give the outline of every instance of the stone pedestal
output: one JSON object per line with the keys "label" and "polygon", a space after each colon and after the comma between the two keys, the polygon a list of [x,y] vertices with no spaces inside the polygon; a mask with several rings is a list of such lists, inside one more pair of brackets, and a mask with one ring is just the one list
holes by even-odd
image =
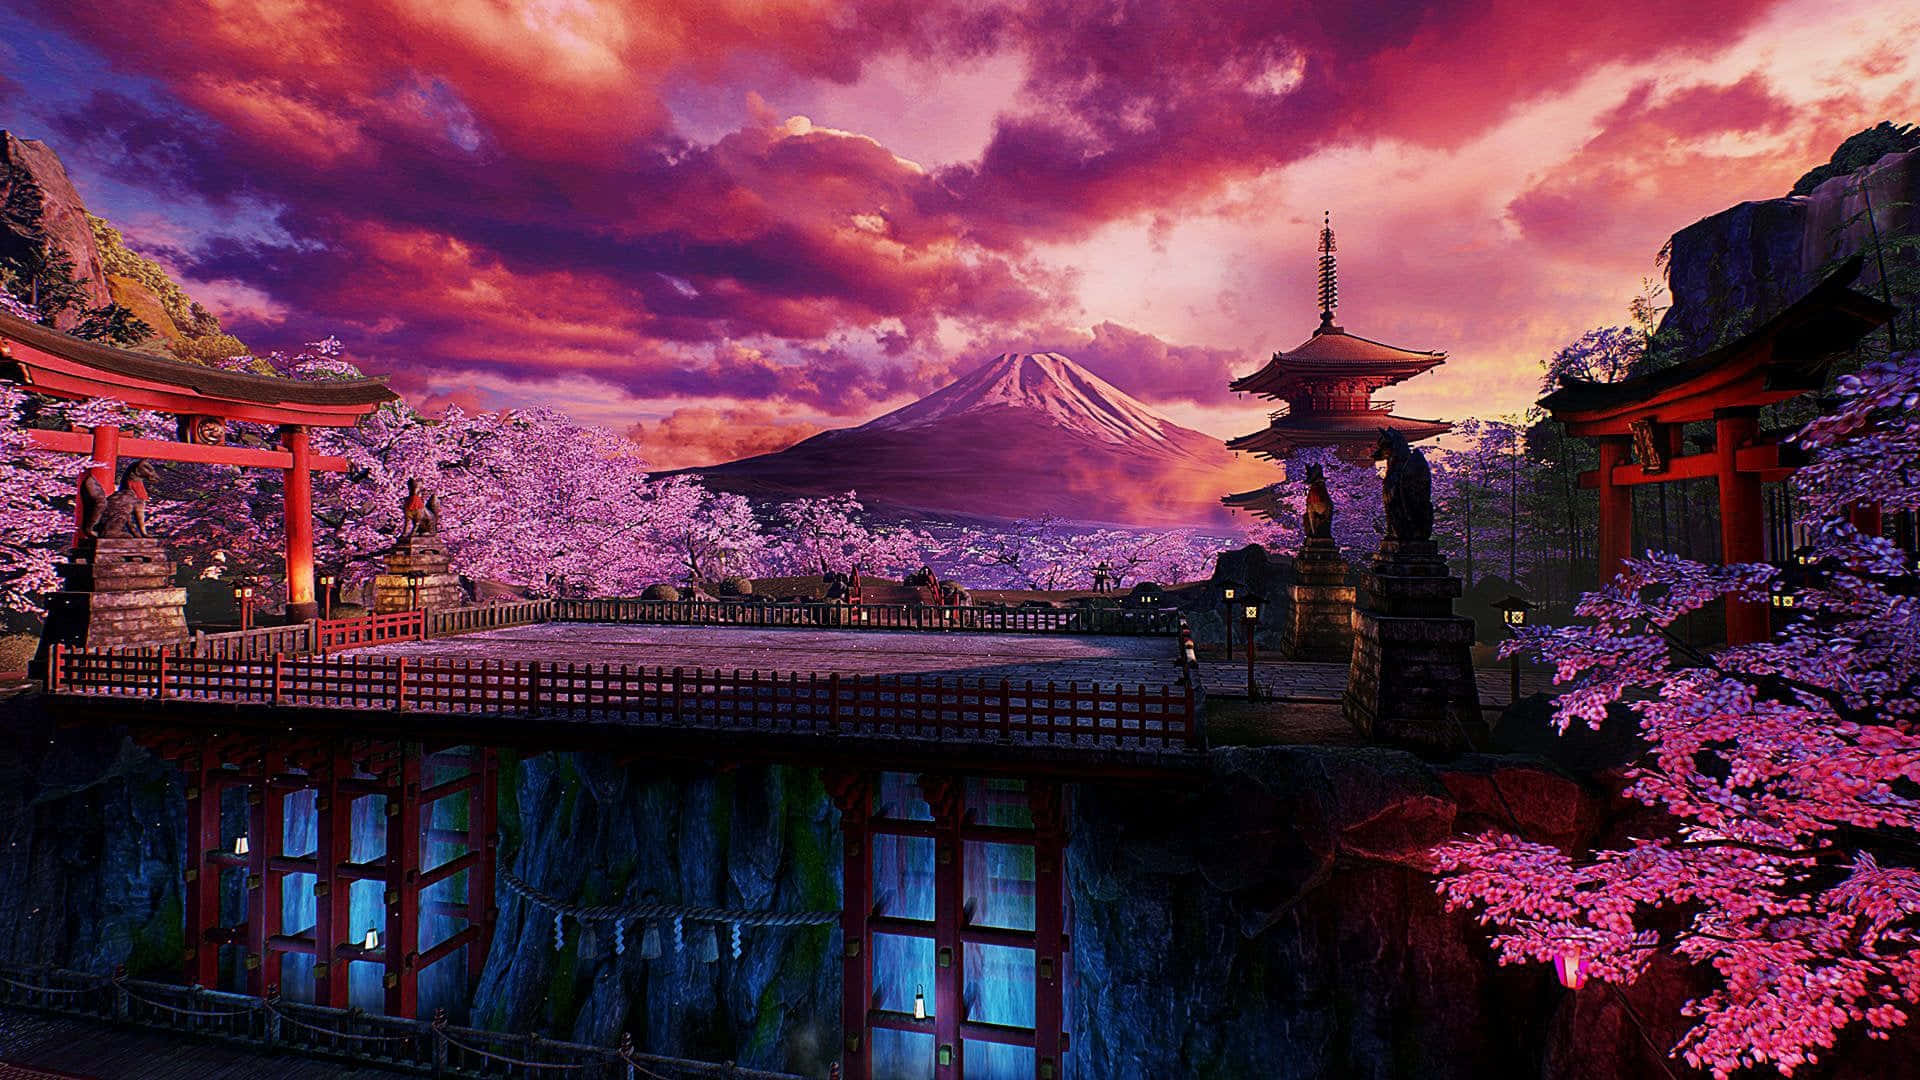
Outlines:
{"label": "stone pedestal", "polygon": [[187,637],[184,609],[186,590],[174,584],[175,566],[160,540],[151,538],[95,538],[81,541],[58,568],[65,587],[48,598],[48,613],[33,669],[43,671],[42,663],[52,644],[82,648],[179,642]]}
{"label": "stone pedestal", "polygon": [[1348,568],[1332,539],[1306,540],[1293,564],[1294,573],[1290,591],[1291,604],[1281,649],[1289,659],[1324,662],[1339,662],[1351,659],[1353,635],[1352,624],[1355,589],[1347,583]]}
{"label": "stone pedestal", "polygon": [[1475,637],[1472,620],[1453,614],[1453,600],[1462,594],[1462,582],[1451,574],[1433,542],[1385,541],[1358,587],[1353,618],[1354,639],[1343,711],[1349,722],[1366,738],[1432,752],[1451,752],[1485,744],[1487,732],[1480,710],[1470,651]]}
{"label": "stone pedestal", "polygon": [[417,606],[424,608],[450,608],[462,605],[462,593],[458,576],[450,571],[450,557],[444,544],[437,535],[405,537],[386,558],[386,572],[377,576],[374,585],[374,612],[379,613],[405,611]]}

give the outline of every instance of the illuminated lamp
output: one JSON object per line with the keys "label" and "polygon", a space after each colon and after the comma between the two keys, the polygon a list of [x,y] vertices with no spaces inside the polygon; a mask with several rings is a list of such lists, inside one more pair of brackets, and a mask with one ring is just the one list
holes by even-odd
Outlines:
{"label": "illuminated lamp", "polygon": [[914,997],[913,1006],[913,1015],[915,1020],[927,1020],[926,1002],[923,987],[917,986]]}
{"label": "illuminated lamp", "polygon": [[233,854],[237,856],[247,856],[250,852],[249,838],[245,835],[241,835],[235,839],[233,847]]}
{"label": "illuminated lamp", "polygon": [[1578,950],[1571,950],[1557,955],[1553,962],[1556,975],[1563,987],[1572,990],[1579,990],[1587,980],[1588,962]]}
{"label": "illuminated lamp", "polygon": [[362,945],[363,950],[367,952],[373,952],[378,950],[380,946],[379,935],[377,930],[373,928],[369,928],[366,932]]}

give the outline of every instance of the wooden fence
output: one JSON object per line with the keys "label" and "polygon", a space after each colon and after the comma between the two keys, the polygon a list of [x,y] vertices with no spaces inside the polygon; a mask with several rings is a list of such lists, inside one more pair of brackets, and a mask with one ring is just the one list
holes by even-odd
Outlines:
{"label": "wooden fence", "polygon": [[443,1021],[402,1018],[163,983],[46,968],[0,967],[0,1005],[164,1031],[260,1050],[342,1060],[408,1074],[478,1080],[554,1077],[584,1080],[633,1080],[643,1076],[670,1080],[803,1080],[795,1075],[639,1053],[624,1036],[619,1047],[604,1047],[452,1026]]}
{"label": "wooden fence", "polygon": [[624,598],[564,599],[552,600],[552,621],[571,621],[675,625],[720,625],[754,627],[807,627],[845,629],[1002,632],[1007,633],[1171,635],[1178,633],[1180,617],[1178,611],[1141,608],[1043,607],[844,604],[831,602],[653,601]]}
{"label": "wooden fence", "polygon": [[909,675],[855,676],[420,657],[307,655],[249,659],[172,656],[161,650],[83,650],[55,646],[49,658],[47,689],[52,693],[251,703],[274,706],[480,714],[502,713],[662,727],[840,736],[906,737],[921,741],[982,741],[1166,750],[1198,749],[1202,744],[1193,687],[1120,686]]}

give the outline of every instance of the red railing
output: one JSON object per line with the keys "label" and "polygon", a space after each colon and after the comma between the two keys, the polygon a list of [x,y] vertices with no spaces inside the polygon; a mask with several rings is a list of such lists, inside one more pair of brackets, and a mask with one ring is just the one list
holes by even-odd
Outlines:
{"label": "red railing", "polygon": [[[174,656],[158,650],[74,650],[56,646],[49,661],[47,688],[51,693],[224,701],[279,706],[456,713],[512,713],[569,720],[596,719],[640,726],[969,741],[985,740],[1143,749],[1196,749],[1203,746],[1191,687],[1120,686],[907,675],[862,676],[704,670],[442,658],[314,655],[241,660]],[[396,616],[385,631],[403,637],[406,624]]]}
{"label": "red railing", "polygon": [[367,615],[362,617],[317,621],[317,651],[323,654],[407,640],[423,640],[426,635],[425,611],[418,609],[397,612]]}

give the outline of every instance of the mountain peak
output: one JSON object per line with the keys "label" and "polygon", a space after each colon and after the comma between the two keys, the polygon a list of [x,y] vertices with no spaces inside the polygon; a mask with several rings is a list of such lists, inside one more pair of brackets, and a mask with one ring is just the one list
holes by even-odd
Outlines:
{"label": "mountain peak", "polygon": [[923,399],[881,416],[854,430],[899,431],[929,424],[961,414],[999,408],[1021,409],[1041,413],[1056,425],[1103,442],[1123,444],[1142,440],[1167,443],[1170,423],[1137,400],[1060,353],[1003,353]]}

